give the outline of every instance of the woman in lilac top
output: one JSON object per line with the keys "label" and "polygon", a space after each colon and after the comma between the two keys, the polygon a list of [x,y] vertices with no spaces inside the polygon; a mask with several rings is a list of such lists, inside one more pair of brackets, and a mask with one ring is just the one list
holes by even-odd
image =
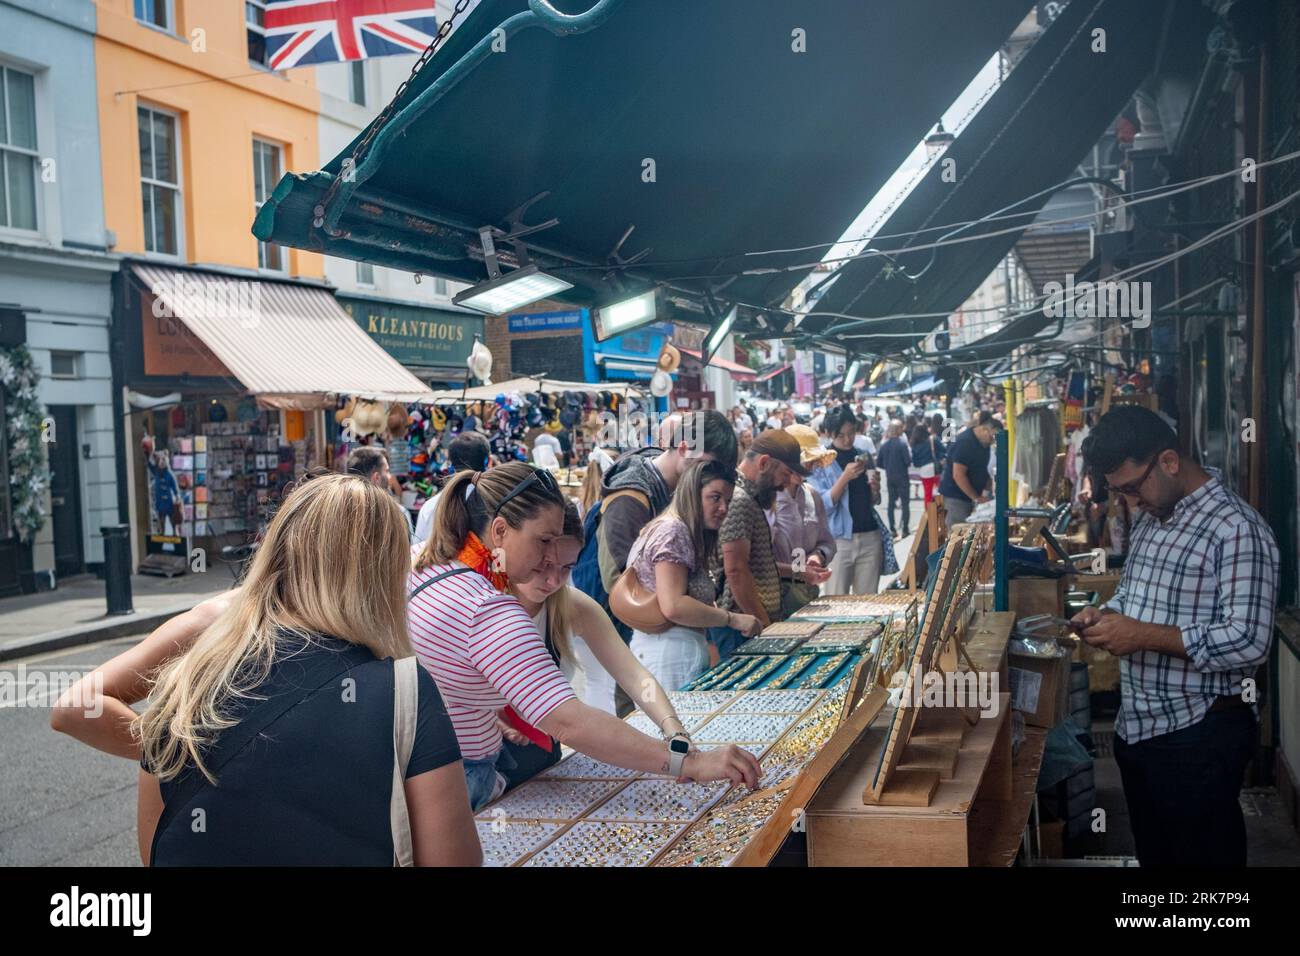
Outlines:
{"label": "woman in lilac top", "polygon": [[717,590],[710,559],[716,548],[717,531],[725,517],[734,490],[735,470],[722,463],[710,460],[691,465],[681,477],[668,508],[645,527],[629,551],[628,562],[642,584],[656,594],[660,611],[672,626],[657,635],[634,630],[630,647],[636,657],[663,687],[674,691],[695,678],[708,668],[707,628],[712,627],[733,627],[750,636],[759,630],[759,622],[750,615],[725,611],[715,606]]}

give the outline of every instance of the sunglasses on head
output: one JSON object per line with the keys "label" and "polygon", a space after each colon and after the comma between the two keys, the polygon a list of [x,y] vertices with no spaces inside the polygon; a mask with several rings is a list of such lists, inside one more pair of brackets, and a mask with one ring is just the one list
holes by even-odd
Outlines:
{"label": "sunglasses on head", "polygon": [[502,510],[510,501],[519,496],[535,485],[540,485],[546,493],[562,502],[563,498],[557,481],[548,469],[540,468],[533,468],[528,476],[522,480],[499,502],[494,511],[494,516],[499,515]]}

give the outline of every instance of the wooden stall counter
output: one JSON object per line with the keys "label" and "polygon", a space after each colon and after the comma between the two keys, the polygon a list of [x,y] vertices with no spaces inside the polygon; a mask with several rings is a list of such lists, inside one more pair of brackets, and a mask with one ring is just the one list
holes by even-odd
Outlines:
{"label": "wooden stall counter", "polygon": [[[999,694],[996,714],[980,719],[963,734],[953,759],[939,742],[961,719],[960,715],[932,710],[922,715],[901,767],[912,772],[928,764],[940,777],[927,805],[922,795],[900,791],[873,806],[863,799],[878,759],[891,712],[887,708],[861,742],[828,779],[806,812],[809,866],[1008,866],[1015,860],[1033,800],[1046,734],[1031,727],[1014,760],[1011,755],[1009,694]],[[912,778],[905,775],[898,783],[904,788]]]}

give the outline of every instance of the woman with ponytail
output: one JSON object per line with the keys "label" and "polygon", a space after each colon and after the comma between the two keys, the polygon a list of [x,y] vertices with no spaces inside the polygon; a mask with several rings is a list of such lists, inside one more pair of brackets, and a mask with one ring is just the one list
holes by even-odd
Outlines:
{"label": "woman with ponytail", "polygon": [[762,774],[756,760],[746,750],[729,745],[706,752],[697,751],[677,726],[665,728],[666,741],[643,734],[612,715],[582,703],[573,692],[541,634],[514,592],[542,586],[562,563],[565,499],[551,473],[520,463],[508,463],[484,472],[466,472],[455,476],[442,493],[429,542],[417,549],[409,587],[408,621],[413,647],[441,690],[462,751],[471,803],[476,811],[506,789],[516,765],[505,745],[500,721],[547,752],[559,742],[603,762],[650,773],[672,773],[680,779],[727,780],[754,788]]}

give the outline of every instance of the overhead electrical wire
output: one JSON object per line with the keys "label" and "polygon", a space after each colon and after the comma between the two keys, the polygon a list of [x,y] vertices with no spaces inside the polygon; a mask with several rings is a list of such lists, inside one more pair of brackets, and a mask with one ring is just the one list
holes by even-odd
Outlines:
{"label": "overhead electrical wire", "polygon": [[[1108,283],[1124,282],[1149,273],[1221,239],[1245,226],[1282,208],[1300,196],[1300,189],[1271,205],[1226,224],[1187,246],[1159,258],[1136,264],[1097,281]],[[865,339],[908,338],[915,341],[930,333],[905,332],[901,333],[866,333],[859,335],[841,335],[841,339]],[[1030,310],[1006,317],[1004,325],[1039,313],[1048,296],[1040,295],[1034,298],[1038,305]],[[1040,342],[1048,345],[1052,338],[1035,335],[1021,339],[1021,343]],[[915,358],[945,358],[949,353],[922,353]],[[1163,306],[1166,308],[1204,290],[1204,287]],[[1138,317],[1134,317],[1111,328],[1122,328],[1132,323]],[[902,356],[902,351],[895,353],[879,353],[879,357]],[[1077,293],[1073,301],[1077,301],[1086,293]],[[945,364],[960,364],[956,360]],[[1209,285],[1218,284],[1217,280]]]}
{"label": "overhead electrical wire", "polygon": [[[1027,225],[976,235],[884,250],[867,249],[855,254],[789,265],[667,277],[664,281],[703,280],[809,270],[819,265],[883,256],[896,256],[1012,234],[1039,227],[1043,228],[1095,219],[1099,215],[1167,198],[1202,187],[1218,180],[1243,175],[1241,166],[1216,173],[1120,194],[1116,202],[1095,212],[1047,219]],[[746,251],[728,254],[711,254],[684,258],[636,262],[638,269],[684,264],[697,264],[709,260],[722,261],[738,258],[778,254],[859,242],[886,239],[903,239],[943,229],[964,228],[978,224],[1035,215],[1033,211],[1007,214],[879,236],[844,239],[809,246]],[[612,267],[608,264],[553,265],[550,271],[609,271]],[[1255,170],[1300,158],[1300,149],[1284,155],[1255,163]],[[1002,208],[1008,209],[1048,192],[1061,188],[1061,183],[1030,195]],[[1061,182],[1070,183],[1078,176]]]}

